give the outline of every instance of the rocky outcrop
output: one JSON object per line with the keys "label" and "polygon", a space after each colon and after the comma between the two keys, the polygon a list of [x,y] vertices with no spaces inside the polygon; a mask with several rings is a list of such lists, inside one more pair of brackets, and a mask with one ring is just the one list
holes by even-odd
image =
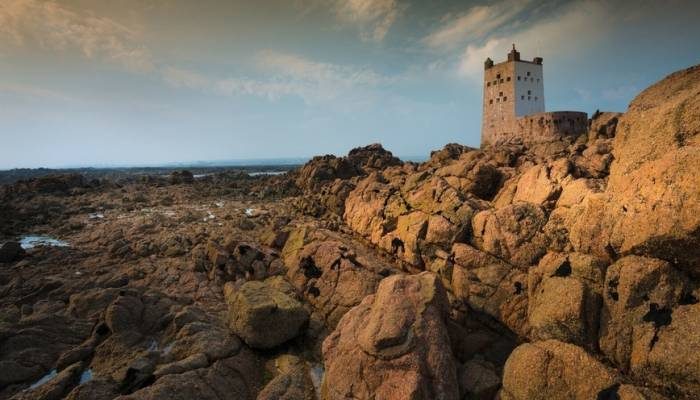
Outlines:
{"label": "rocky outcrop", "polygon": [[395,267],[364,250],[364,246],[350,242],[338,235],[325,230],[316,230],[302,227],[292,231],[282,253],[287,270],[286,276],[294,286],[314,308],[317,315],[332,329],[346,312],[358,304],[367,296],[375,292],[380,280],[384,277],[395,272]]}
{"label": "rocky outcrop", "polygon": [[382,281],[375,295],[370,295],[343,317],[335,330],[324,342],[323,351],[326,370],[322,392],[322,399],[340,399],[345,398],[368,399],[376,398],[391,399],[422,398],[459,399],[455,362],[449,349],[450,343],[445,324],[448,312],[448,306],[446,294],[439,280],[435,275],[426,272],[411,276],[398,275],[387,278]]}
{"label": "rocky outcrop", "polygon": [[274,277],[264,281],[251,281],[244,283],[241,287],[226,295],[229,306],[230,324],[232,331],[242,338],[248,345],[254,348],[267,349],[278,346],[297,336],[308,321],[309,313],[297,299],[294,288],[281,277]]}
{"label": "rocky outcrop", "polygon": [[505,400],[572,399],[603,399],[620,397],[606,397],[604,393],[611,392],[616,393],[616,388],[620,386],[620,381],[613,371],[606,367],[579,347],[554,340],[524,344],[515,349],[504,366],[503,385],[501,398]]}

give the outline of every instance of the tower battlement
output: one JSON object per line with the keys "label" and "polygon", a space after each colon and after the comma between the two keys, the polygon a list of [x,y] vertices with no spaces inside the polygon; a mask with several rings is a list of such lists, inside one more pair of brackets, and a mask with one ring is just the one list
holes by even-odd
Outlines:
{"label": "tower battlement", "polygon": [[[544,80],[543,73],[543,57],[534,57],[531,62],[522,59],[514,44],[507,56],[507,60],[496,64],[488,57],[484,64],[483,109],[481,147],[496,144],[518,137],[524,141],[543,141],[552,140],[565,135],[575,135],[585,132],[587,125],[587,114],[578,112],[559,112],[560,116],[545,112]],[[533,119],[524,119],[537,114],[537,123],[533,124]]]}

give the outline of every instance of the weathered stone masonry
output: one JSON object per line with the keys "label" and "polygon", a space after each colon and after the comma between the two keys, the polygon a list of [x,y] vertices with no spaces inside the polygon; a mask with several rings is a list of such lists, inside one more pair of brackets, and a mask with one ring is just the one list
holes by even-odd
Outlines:
{"label": "weathered stone masonry", "polygon": [[513,47],[506,61],[496,64],[489,58],[485,61],[482,130],[481,143],[482,147],[501,143],[517,138],[527,142],[538,142],[555,140],[563,136],[578,135],[586,132],[588,124],[587,114],[583,112],[569,111],[545,112],[542,58],[537,57],[530,61],[521,60],[520,53]]}

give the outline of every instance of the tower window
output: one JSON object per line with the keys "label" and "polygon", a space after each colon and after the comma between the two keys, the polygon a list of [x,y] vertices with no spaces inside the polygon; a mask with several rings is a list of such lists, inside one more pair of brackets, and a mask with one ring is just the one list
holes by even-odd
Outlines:
{"label": "tower window", "polygon": [[504,102],[507,101],[507,97],[504,97],[503,100]]}
{"label": "tower window", "polygon": [[500,98],[498,98],[496,99],[497,103],[500,102]]}
{"label": "tower window", "polygon": [[491,83],[493,83],[493,85],[497,84],[497,81],[495,80]]}
{"label": "tower window", "polygon": [[531,74],[528,70],[527,75],[528,76],[532,75]]}
{"label": "tower window", "polygon": [[492,84],[490,82],[487,82],[487,87],[488,87]]}
{"label": "tower window", "polygon": [[540,82],[540,78],[537,78],[537,82]]}
{"label": "tower window", "polygon": [[499,79],[501,78],[501,75],[499,74],[497,74],[496,78]]}
{"label": "tower window", "polygon": [[500,83],[503,83],[505,81],[502,79],[500,79]]}
{"label": "tower window", "polygon": [[528,92],[528,95],[531,95],[531,90],[528,90],[527,94]]}
{"label": "tower window", "polygon": [[517,79],[519,82],[521,80],[521,76],[518,76]]}
{"label": "tower window", "polygon": [[503,92],[499,92],[499,96],[503,96]]}
{"label": "tower window", "polygon": [[521,100],[524,100],[525,96],[523,94],[521,97]]}
{"label": "tower window", "polygon": [[489,104],[493,104],[493,99],[491,99],[490,101],[489,99]]}
{"label": "tower window", "polygon": [[508,82],[512,81],[511,80],[511,77],[507,77],[506,80]]}

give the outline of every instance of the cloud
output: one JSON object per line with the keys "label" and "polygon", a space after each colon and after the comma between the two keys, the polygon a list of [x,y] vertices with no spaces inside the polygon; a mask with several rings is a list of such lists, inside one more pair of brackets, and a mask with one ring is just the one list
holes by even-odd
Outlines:
{"label": "cloud", "polygon": [[250,95],[274,101],[287,96],[299,97],[309,104],[319,104],[368,89],[373,89],[396,81],[395,79],[378,74],[367,68],[319,62],[294,54],[277,52],[268,50],[259,53],[256,57],[256,63],[263,76],[259,78],[235,77],[220,79],[207,77],[194,71],[171,67],[166,67],[161,70],[163,81],[176,88],[187,88],[209,93],[228,96],[243,95]]}
{"label": "cloud", "polygon": [[615,11],[606,3],[593,0],[584,0],[565,6],[544,18],[534,22],[523,29],[515,31],[508,35],[487,35],[486,39],[468,44],[459,57],[457,70],[460,76],[476,82],[481,82],[483,71],[483,64],[486,57],[492,57],[496,63],[504,58],[512,43],[516,44],[520,52],[533,56],[541,56],[547,59],[551,57],[560,57],[566,54],[574,54],[592,46],[604,40],[609,31],[615,26]]}
{"label": "cloud", "polygon": [[361,35],[364,40],[382,41],[385,36],[401,12],[402,10],[397,0],[339,0],[336,5],[336,15],[340,21],[358,24],[362,28]]}
{"label": "cloud", "polygon": [[62,93],[39,87],[35,86],[13,83],[0,83],[0,94],[7,93],[24,97],[46,99],[51,100],[70,101],[74,101],[75,99]]}
{"label": "cloud", "polygon": [[494,30],[510,22],[522,12],[531,5],[532,0],[506,0],[487,5],[474,6],[466,12],[455,16],[447,16],[443,18],[443,26],[424,38],[424,43],[433,48],[453,48],[493,33]]}
{"label": "cloud", "polygon": [[150,51],[139,42],[135,32],[111,19],[71,10],[54,1],[24,0],[3,0],[0,4],[0,46],[14,46],[37,45],[43,48],[60,51],[75,48],[88,58],[116,64],[131,71],[146,72],[153,70],[154,65]]}
{"label": "cloud", "polygon": [[302,9],[301,14],[306,15],[319,8],[328,9],[341,24],[354,26],[358,28],[362,40],[367,41],[381,42],[395,22],[405,9],[405,5],[400,4],[398,0],[295,0],[296,7]]}

